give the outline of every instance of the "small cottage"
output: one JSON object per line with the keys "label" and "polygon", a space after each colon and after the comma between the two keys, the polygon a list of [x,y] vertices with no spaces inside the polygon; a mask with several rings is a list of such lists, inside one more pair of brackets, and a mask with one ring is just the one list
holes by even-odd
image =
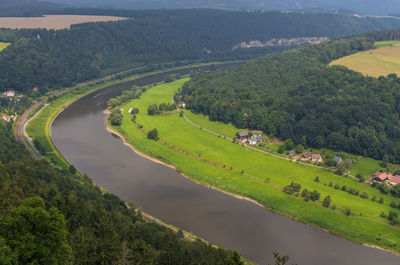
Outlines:
{"label": "small cottage", "polygon": [[338,164],[343,162],[342,158],[338,156],[334,156],[333,160],[337,163],[338,163]]}
{"label": "small cottage", "polygon": [[301,160],[304,161],[310,160],[312,156],[313,155],[309,152],[304,153],[301,157]]}
{"label": "small cottage", "polygon": [[388,181],[390,176],[386,172],[382,172],[372,176],[372,180],[376,182],[382,183]]}
{"label": "small cottage", "polygon": [[258,133],[254,133],[250,138],[249,140],[249,144],[254,145],[264,142],[263,141],[262,135]]}
{"label": "small cottage", "polygon": [[400,184],[400,176],[398,175],[394,175],[396,176],[391,176],[389,179],[389,184],[394,185]]}

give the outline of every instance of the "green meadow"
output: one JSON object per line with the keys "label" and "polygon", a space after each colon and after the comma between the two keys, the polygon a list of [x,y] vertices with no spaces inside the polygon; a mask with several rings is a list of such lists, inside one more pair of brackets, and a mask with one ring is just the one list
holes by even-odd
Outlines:
{"label": "green meadow", "polygon": [[361,52],[348,56],[341,58],[330,63],[330,65],[342,65],[348,68],[366,75],[374,77],[385,76],[392,73],[397,73],[395,74],[400,75],[400,41],[387,41],[383,42],[375,42],[375,49],[370,50]]}
{"label": "green meadow", "polygon": [[9,46],[11,43],[1,42],[0,43],[0,52]]}
{"label": "green meadow", "polygon": [[[382,193],[366,184],[360,183],[351,178],[336,175],[326,170],[303,165],[270,156],[253,150],[206,132],[204,128],[209,129],[230,137],[239,130],[231,125],[209,121],[206,117],[185,111],[185,115],[193,122],[200,125],[202,130],[192,126],[181,117],[177,111],[162,115],[154,116],[147,115],[148,105],[171,102],[173,94],[188,80],[187,78],[155,86],[143,93],[140,98],[131,101],[121,106],[123,115],[123,121],[121,127],[112,127],[118,132],[136,149],[168,164],[174,165],[177,170],[199,183],[252,199],[269,209],[305,223],[309,223],[356,242],[370,244],[400,252],[400,226],[392,226],[386,218],[379,217],[382,211],[386,214],[391,210],[400,213],[398,209],[392,210],[389,204],[397,198]],[[321,193],[320,200],[315,202],[306,202],[299,196],[287,195],[281,189],[293,181],[298,183],[309,190],[316,190]],[[369,198],[365,199],[334,188],[336,184],[368,193]],[[336,209],[322,207],[322,201],[329,194]],[[154,128],[158,130],[159,141],[147,139],[147,132]],[[140,108],[135,122],[132,121],[128,110],[133,107]],[[372,200],[373,196],[378,199],[383,196],[383,204]],[[350,216],[344,215],[347,208],[352,210]],[[315,176],[319,176],[320,182],[314,182]]]}

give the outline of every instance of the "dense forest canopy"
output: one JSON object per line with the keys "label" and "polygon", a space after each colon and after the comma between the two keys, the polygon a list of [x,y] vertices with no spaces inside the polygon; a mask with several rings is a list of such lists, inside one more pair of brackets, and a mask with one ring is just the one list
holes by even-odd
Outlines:
{"label": "dense forest canopy", "polygon": [[328,63],[333,60],[359,51],[371,49],[375,40],[386,40],[400,37],[398,31],[382,31],[363,36],[337,40],[321,44],[303,47],[277,54],[268,55],[231,70],[208,74],[199,74],[191,81],[185,84],[181,92],[187,107],[195,111],[209,115],[210,119],[231,122],[236,126],[242,128],[260,129],[268,134],[284,139],[293,139],[296,143],[312,147],[325,147],[400,163],[400,79],[394,74],[384,77],[376,78],[366,77],[361,74],[340,66],[329,67]]}
{"label": "dense forest canopy", "polygon": [[234,46],[244,41],[248,42],[252,40],[267,41],[273,38],[293,38],[314,36],[318,37],[323,36],[334,38],[373,30],[400,27],[400,20],[391,18],[359,18],[343,15],[270,12],[229,12],[214,10],[151,10],[145,11],[82,9],[69,9],[68,14],[95,14],[134,17],[125,21],[101,23],[89,23],[72,26],[70,30],[0,30],[0,41],[10,41],[14,43],[0,53],[0,91],[12,89],[28,93],[33,87],[38,87],[41,93],[127,69],[146,66],[149,71],[157,64],[171,62],[178,65],[197,61],[247,59],[273,52],[280,51],[288,47],[274,47],[231,50]]}
{"label": "dense forest canopy", "polygon": [[45,160],[35,161],[25,152],[24,146],[15,142],[11,124],[0,120],[0,263],[5,265],[10,264],[172,264],[242,264],[239,255],[235,252],[218,249],[199,241],[192,243],[183,239],[178,235],[157,224],[144,222],[139,212],[127,207],[117,196],[102,191],[86,176],[79,176],[72,165],[69,170],[57,170]]}

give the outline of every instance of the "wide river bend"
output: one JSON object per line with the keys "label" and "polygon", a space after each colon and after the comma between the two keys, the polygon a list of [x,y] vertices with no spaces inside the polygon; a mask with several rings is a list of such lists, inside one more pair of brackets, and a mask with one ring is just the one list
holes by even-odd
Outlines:
{"label": "wide river bend", "polygon": [[[400,265],[400,257],[384,251],[359,245],[338,237],[306,224],[300,223],[267,210],[250,202],[236,198],[192,182],[170,168],[151,161],[135,153],[118,138],[106,130],[104,110],[108,99],[120,95],[123,90],[135,85],[139,86],[161,81],[167,74],[156,74],[108,87],[85,96],[65,109],[52,124],[52,137],[56,146],[69,162],[82,172],[88,174],[96,184],[128,201],[132,199],[140,209],[168,223],[197,235],[211,242],[229,249],[236,249],[245,257],[259,264],[265,264],[272,261],[272,252],[276,250],[280,253],[289,255],[292,262],[302,265]],[[183,74],[195,69],[207,70],[208,66],[174,71]],[[228,67],[225,65],[212,68]]]}

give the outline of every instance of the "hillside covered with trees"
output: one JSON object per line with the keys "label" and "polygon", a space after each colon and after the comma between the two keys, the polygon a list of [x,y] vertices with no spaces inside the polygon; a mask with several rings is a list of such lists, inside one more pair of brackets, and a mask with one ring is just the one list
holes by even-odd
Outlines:
{"label": "hillside covered with trees", "polygon": [[200,241],[192,243],[181,238],[181,236],[155,223],[144,222],[139,211],[135,211],[133,202],[130,209],[117,196],[105,192],[93,184],[88,176],[80,176],[72,165],[69,170],[57,170],[45,160],[35,162],[25,151],[23,145],[16,143],[13,134],[11,124],[0,120],[0,264],[118,264],[242,264],[240,257],[236,252],[217,249]]}
{"label": "hillside covered with trees", "polygon": [[367,77],[341,66],[327,66],[332,60],[361,51],[373,48],[374,41],[398,38],[398,31],[382,31],[363,36],[337,40],[317,45],[312,45],[295,49],[278,54],[268,55],[236,68],[218,73],[200,74],[184,86],[181,93],[188,109],[208,115],[210,119],[233,123],[237,127],[263,130],[267,134],[278,137],[284,140],[292,139],[295,143],[317,148],[328,147],[335,150],[350,152],[400,164],[400,79],[394,74],[378,78]]}
{"label": "hillside covered with trees", "polygon": [[142,71],[148,71],[157,68],[159,64],[180,65],[201,61],[247,59],[273,52],[281,51],[289,47],[274,47],[243,49],[231,49],[237,44],[254,40],[265,42],[274,38],[326,37],[334,38],[374,30],[400,27],[400,20],[391,18],[358,18],[346,15],[269,12],[229,12],[214,10],[152,10],[144,11],[122,10],[78,9],[69,9],[52,13],[103,15],[113,15],[134,18],[125,21],[101,23],[89,23],[72,26],[70,30],[0,30],[0,40],[13,43],[0,53],[0,91],[12,89],[23,92],[28,92],[34,87],[39,87],[39,92],[43,94],[49,90],[56,89],[128,69],[136,68]]}

